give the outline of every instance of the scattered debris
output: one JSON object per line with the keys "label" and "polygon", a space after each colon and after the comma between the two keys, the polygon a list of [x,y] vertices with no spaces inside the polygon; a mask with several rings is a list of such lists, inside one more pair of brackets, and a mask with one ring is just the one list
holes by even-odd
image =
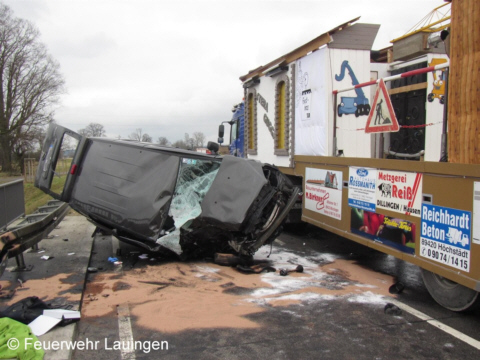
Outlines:
{"label": "scattered debris", "polygon": [[16,291],[17,290],[4,290],[0,291],[0,299],[7,299],[7,300],[12,298]]}
{"label": "scattered debris", "polygon": [[218,265],[225,266],[230,266],[234,267],[238,265],[242,265],[246,266],[250,265],[253,261],[253,257],[238,256],[238,255],[231,254],[215,253],[213,262]]}
{"label": "scattered debris", "polygon": [[75,255],[75,252],[70,252],[72,253],[68,253],[68,256]]}
{"label": "scattered debris", "polygon": [[302,265],[298,265],[295,269],[286,269],[284,268],[280,269],[280,275],[282,276],[286,276],[291,272],[295,272],[302,273],[304,269]]}
{"label": "scattered debris", "polygon": [[108,260],[109,262],[114,263],[118,261],[118,258],[114,257],[109,257]]}
{"label": "scattered debris", "polygon": [[402,311],[399,307],[391,303],[388,303],[385,305],[384,312],[386,315],[397,316],[401,316],[403,312]]}
{"label": "scattered debris", "polygon": [[54,257],[52,256],[45,255],[41,257],[42,260],[46,260],[46,261],[51,259]]}
{"label": "scattered debris", "polygon": [[94,267],[88,267],[87,270],[89,273],[96,273],[98,270],[98,268]]}
{"label": "scattered debris", "polygon": [[149,258],[148,254],[141,254],[143,255],[139,255],[138,258],[144,260],[144,259],[148,259]]}
{"label": "scattered debris", "polygon": [[[37,336],[43,335],[49,331],[58,324],[66,324],[80,319],[80,312],[71,310],[61,309],[43,309],[43,314],[39,316],[34,320],[28,324],[31,329],[33,334]],[[67,320],[67,322],[64,321]]]}
{"label": "scattered debris", "polygon": [[68,238],[64,238],[63,241],[69,241],[69,239]]}
{"label": "scattered debris", "polygon": [[405,286],[401,281],[397,282],[391,286],[390,285],[389,292],[392,294],[399,294],[404,291]]}
{"label": "scattered debris", "polygon": [[240,264],[236,266],[236,269],[243,273],[250,273],[259,274],[265,271],[266,272],[276,272],[275,268],[269,265],[261,264],[250,266],[240,265]]}
{"label": "scattered debris", "polygon": [[389,292],[393,294],[398,294],[402,293],[405,287],[405,285],[401,282],[397,282],[389,288]]}

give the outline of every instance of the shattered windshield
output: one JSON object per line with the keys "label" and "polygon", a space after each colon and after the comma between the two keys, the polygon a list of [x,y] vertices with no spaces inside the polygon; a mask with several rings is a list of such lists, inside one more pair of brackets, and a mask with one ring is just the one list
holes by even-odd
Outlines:
{"label": "shattered windshield", "polygon": [[183,158],[180,167],[172,201],[170,206],[169,215],[174,219],[174,231],[170,232],[157,240],[157,243],[164,246],[178,254],[182,252],[179,242],[180,231],[180,227],[190,220],[199,216],[201,212],[201,202],[210,188],[216,176],[221,162],[215,161]]}

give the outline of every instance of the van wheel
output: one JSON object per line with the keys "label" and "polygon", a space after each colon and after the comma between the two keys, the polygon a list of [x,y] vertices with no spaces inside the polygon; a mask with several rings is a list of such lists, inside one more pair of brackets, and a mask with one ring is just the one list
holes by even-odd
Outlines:
{"label": "van wheel", "polygon": [[429,271],[422,268],[422,277],[427,290],[435,301],[442,306],[452,311],[461,312],[461,311],[472,310],[476,308],[480,305],[480,293]]}

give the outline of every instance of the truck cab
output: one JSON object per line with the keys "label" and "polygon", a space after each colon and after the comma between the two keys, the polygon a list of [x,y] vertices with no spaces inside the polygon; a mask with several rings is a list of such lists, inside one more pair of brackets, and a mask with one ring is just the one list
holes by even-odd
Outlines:
{"label": "truck cab", "polygon": [[[231,120],[225,123],[230,124],[230,140],[228,148],[229,148],[229,154],[238,157],[245,158],[244,145],[244,102],[242,101],[241,103],[234,105],[232,109],[233,115]],[[223,143],[224,131],[224,127],[223,123],[219,127],[219,144]]]}

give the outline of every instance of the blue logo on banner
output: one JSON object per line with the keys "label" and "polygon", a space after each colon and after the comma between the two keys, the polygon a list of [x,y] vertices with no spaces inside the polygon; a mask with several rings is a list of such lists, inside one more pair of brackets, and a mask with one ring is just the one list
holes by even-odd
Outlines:
{"label": "blue logo on banner", "polygon": [[424,238],[440,242],[466,250],[470,250],[471,236],[471,212],[461,210],[426,204],[422,204],[421,221],[421,237]]}
{"label": "blue logo on banner", "polygon": [[357,175],[361,177],[369,176],[368,175],[368,170],[364,168],[361,168],[357,169]]}

